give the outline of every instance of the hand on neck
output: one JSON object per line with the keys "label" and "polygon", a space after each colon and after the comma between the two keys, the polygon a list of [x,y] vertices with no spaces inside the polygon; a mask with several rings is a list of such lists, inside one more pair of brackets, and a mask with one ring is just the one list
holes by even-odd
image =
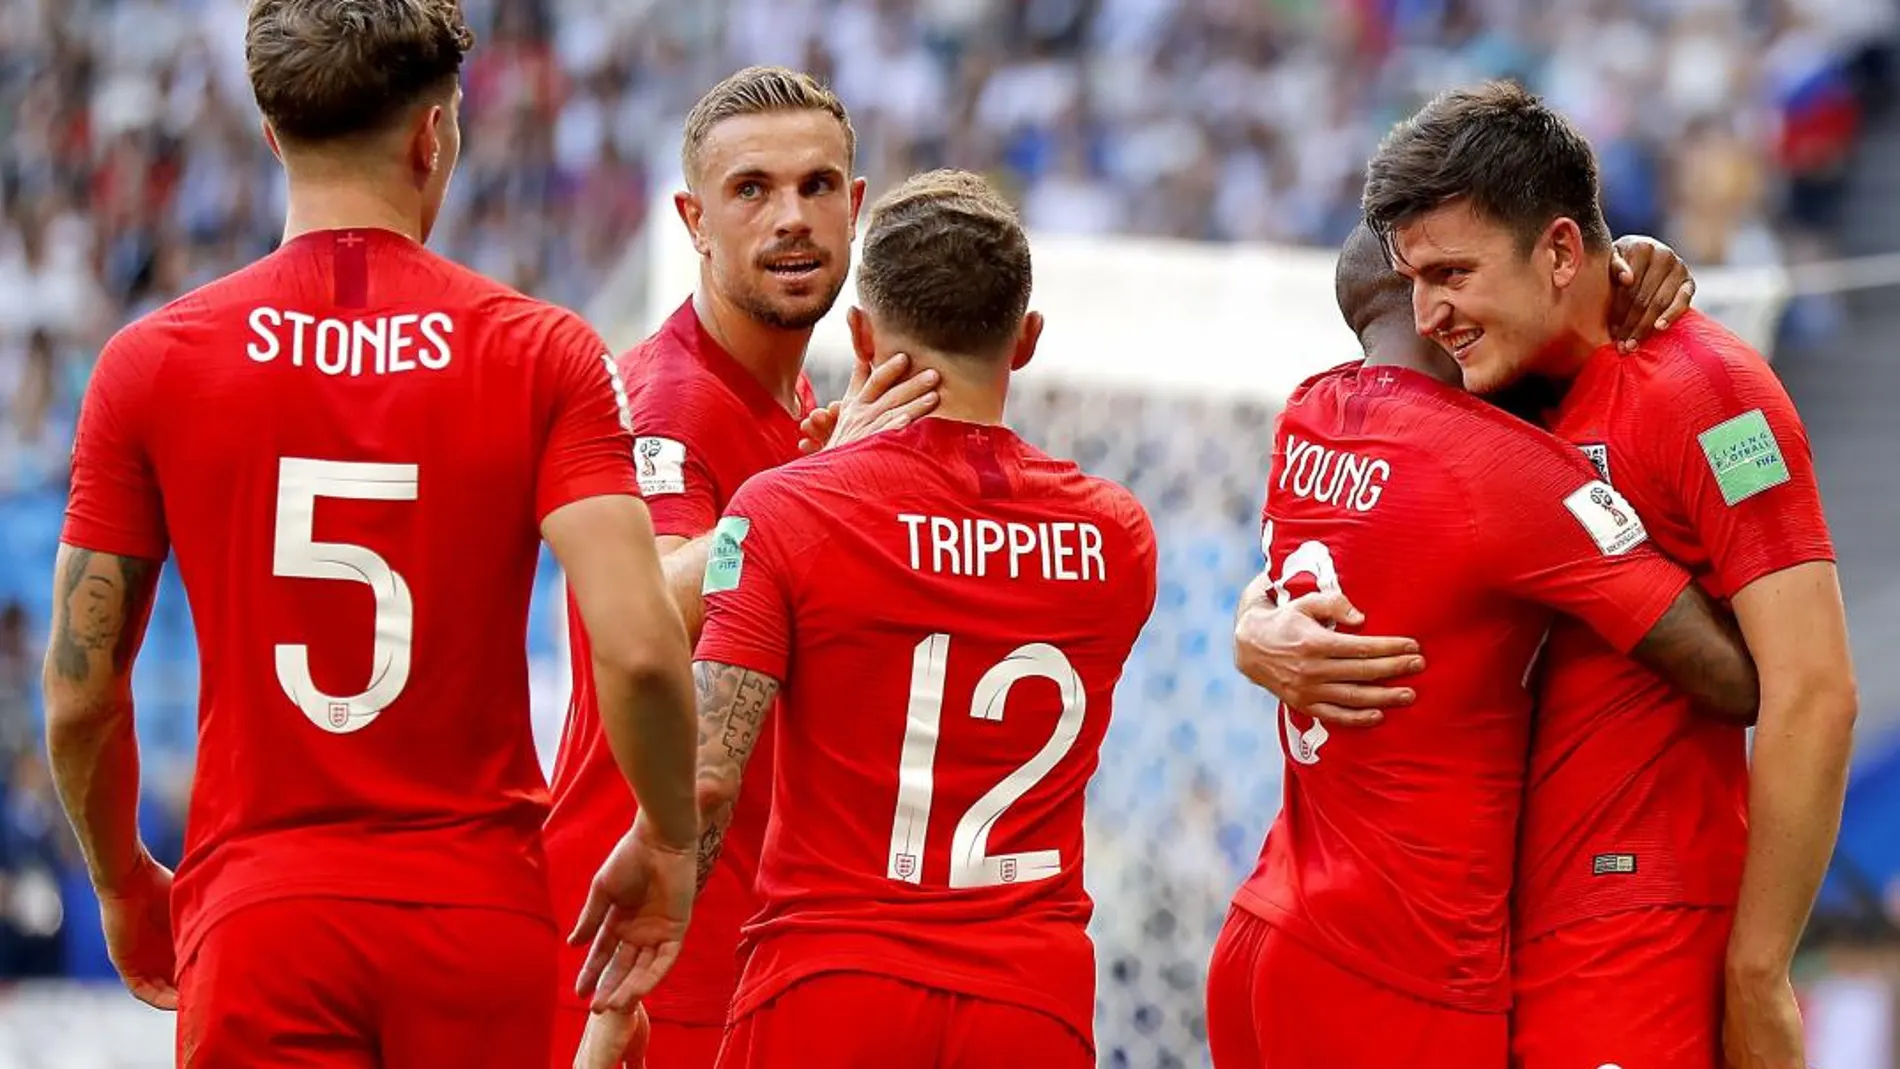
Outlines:
{"label": "hand on neck", "polygon": [[879,351],[876,360],[881,363],[897,353],[904,353],[911,361],[907,378],[932,369],[940,375],[937,391],[939,402],[929,415],[973,424],[998,425],[1003,423],[1008,388],[1009,372],[1006,365],[978,358],[945,355],[916,345],[906,346],[899,344]]}

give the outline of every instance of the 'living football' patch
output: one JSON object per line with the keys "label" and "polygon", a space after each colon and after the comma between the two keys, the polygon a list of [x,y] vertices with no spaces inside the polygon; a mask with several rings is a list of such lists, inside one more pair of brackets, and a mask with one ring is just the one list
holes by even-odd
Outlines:
{"label": "'living football' patch", "polygon": [[1698,439],[1726,503],[1731,506],[1766,490],[1789,481],[1790,474],[1778,442],[1761,409],[1756,408],[1715,426],[1699,435]]}

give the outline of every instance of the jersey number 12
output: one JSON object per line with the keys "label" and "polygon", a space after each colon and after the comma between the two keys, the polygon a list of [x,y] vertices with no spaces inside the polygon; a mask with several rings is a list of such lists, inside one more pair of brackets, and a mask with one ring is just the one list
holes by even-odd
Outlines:
{"label": "jersey number 12", "polygon": [[[1058,687],[1062,709],[1051,737],[1037,753],[979,798],[959,819],[952,834],[948,886],[962,888],[1040,881],[1058,874],[1062,863],[1059,851],[1051,849],[999,855],[987,854],[989,836],[1000,817],[1058,764],[1078,738],[1086,711],[1086,692],[1077,673],[1061,650],[1044,642],[1022,645],[983,674],[973,691],[969,716],[1000,724],[1011,688],[1026,679],[1046,679]],[[933,793],[935,753],[940,733],[950,636],[940,633],[927,636],[914,649],[907,722],[900,761],[899,782],[887,872],[889,879],[920,884]]]}
{"label": "jersey number 12", "polygon": [[272,574],[284,577],[359,582],[371,587],[375,603],[373,662],[369,683],[361,693],[345,696],[325,694],[312,682],[307,645],[282,643],[274,651],[276,673],[282,690],[313,724],[330,733],[347,734],[365,727],[403,692],[410,673],[413,632],[413,602],[407,583],[373,550],[353,543],[317,542],[313,537],[317,498],[414,502],[418,495],[418,468],[413,464],[339,462],[287,457],[280,460]]}

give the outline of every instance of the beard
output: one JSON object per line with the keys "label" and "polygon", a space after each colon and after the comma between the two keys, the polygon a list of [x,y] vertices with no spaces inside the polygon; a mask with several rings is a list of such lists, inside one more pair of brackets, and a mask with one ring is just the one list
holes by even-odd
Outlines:
{"label": "beard", "polygon": [[800,299],[774,299],[757,287],[746,287],[732,294],[733,303],[752,319],[773,328],[787,331],[811,329],[829,313],[843,289],[845,279],[841,275],[828,284],[823,293]]}

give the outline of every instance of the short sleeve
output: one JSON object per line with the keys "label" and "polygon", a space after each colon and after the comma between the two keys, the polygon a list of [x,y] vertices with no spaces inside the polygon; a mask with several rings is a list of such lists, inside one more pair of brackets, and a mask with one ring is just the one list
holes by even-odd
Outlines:
{"label": "short sleeve", "polygon": [[1132,577],[1127,587],[1131,593],[1128,604],[1134,631],[1138,635],[1152,615],[1156,600],[1158,583],[1158,551],[1152,522],[1145,509],[1134,496],[1118,487],[1117,492],[1122,499],[1119,510],[1122,515],[1122,525],[1128,532],[1129,570],[1125,573]]}
{"label": "short sleeve", "polygon": [[709,414],[706,399],[670,380],[634,384],[630,406],[639,488],[647,502],[657,535],[696,538],[712,528],[720,514],[726,491],[713,463],[716,436],[721,425],[731,434],[732,425]]}
{"label": "short sleeve", "polygon": [[1825,519],[1808,437],[1788,393],[1765,361],[1736,342],[1720,347],[1690,335],[1666,372],[1653,380],[1643,394],[1634,437],[1661,501],[1674,501],[1710,561],[1718,595],[1728,597],[1766,575],[1806,562],[1835,559]]}
{"label": "short sleeve", "polygon": [[1496,439],[1484,452],[1498,461],[1465,481],[1466,496],[1473,510],[1481,570],[1504,593],[1580,620],[1621,652],[1628,652],[1651,630],[1690,582],[1689,574],[1659,554],[1650,543],[1642,519],[1615,489],[1599,479],[1581,454],[1539,431],[1495,428]]}
{"label": "short sleeve", "polygon": [[793,636],[793,525],[801,521],[779,482],[768,475],[747,482],[714,526],[702,591],[707,606],[704,627],[694,655],[696,660],[729,664],[785,680]]}
{"label": "short sleeve", "polygon": [[115,335],[102,352],[87,387],[76,429],[71,468],[71,480],[62,541],[97,552],[162,561],[169,549],[162,497],[151,451],[151,413],[159,354],[136,324]]}
{"label": "short sleeve", "polygon": [[611,354],[593,330],[567,316],[549,333],[549,343],[537,361],[538,372],[549,377],[551,410],[536,481],[536,516],[539,521],[562,506],[590,497],[615,494],[638,495],[626,392]]}

